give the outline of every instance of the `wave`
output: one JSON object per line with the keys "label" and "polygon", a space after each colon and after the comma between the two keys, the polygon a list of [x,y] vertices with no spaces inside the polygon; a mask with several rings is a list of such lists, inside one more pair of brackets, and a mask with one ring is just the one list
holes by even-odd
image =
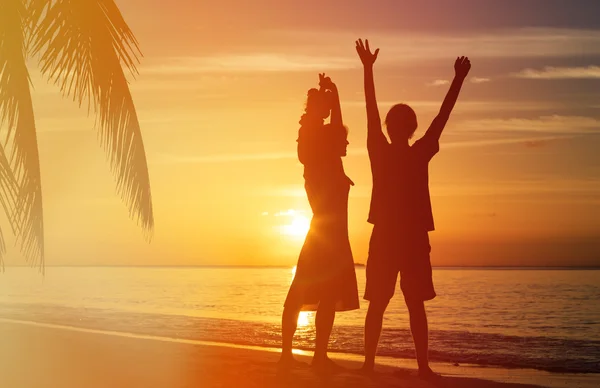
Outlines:
{"label": "wave", "polygon": [[[88,329],[118,331],[144,335],[164,336],[173,338],[226,343],[251,346],[280,347],[280,326],[274,323],[254,322],[229,319],[192,317],[187,316],[123,312],[93,308],[76,308],[48,305],[0,305],[1,318],[33,321],[52,324],[66,325]],[[430,335],[430,360],[458,364],[474,364],[507,368],[527,368],[560,373],[600,373],[600,341],[567,339],[538,336],[525,337],[478,332],[439,330],[431,330]],[[377,355],[399,358],[414,358],[414,353],[409,329],[383,329]],[[331,338],[330,351],[342,353],[363,354],[363,328],[355,326],[334,326]],[[294,346],[299,349],[314,350],[314,327],[306,326],[298,328]]]}

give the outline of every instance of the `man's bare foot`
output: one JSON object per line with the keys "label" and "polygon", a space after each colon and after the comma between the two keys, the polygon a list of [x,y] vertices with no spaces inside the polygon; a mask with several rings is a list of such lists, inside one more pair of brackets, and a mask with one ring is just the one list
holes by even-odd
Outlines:
{"label": "man's bare foot", "polygon": [[309,366],[304,362],[297,360],[291,355],[283,355],[282,353],[282,355],[278,362],[278,367],[281,368],[288,369],[301,368],[305,368]]}
{"label": "man's bare foot", "polygon": [[346,369],[345,368],[337,364],[326,356],[324,357],[317,357],[312,360],[311,367],[315,369],[318,373],[322,373],[329,374],[338,373]]}
{"label": "man's bare foot", "polygon": [[432,371],[431,368],[427,367],[425,368],[420,368],[418,372],[418,374],[419,378],[425,380],[429,381],[433,381],[441,379],[442,377],[441,375]]}
{"label": "man's bare foot", "polygon": [[374,365],[369,365],[365,363],[362,366],[357,372],[366,376],[373,376],[376,374],[374,370]]}

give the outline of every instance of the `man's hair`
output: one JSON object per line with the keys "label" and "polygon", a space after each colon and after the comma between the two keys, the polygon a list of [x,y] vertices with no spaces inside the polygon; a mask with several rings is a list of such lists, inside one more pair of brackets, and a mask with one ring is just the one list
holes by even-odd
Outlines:
{"label": "man's hair", "polygon": [[[416,123],[417,121],[416,114],[412,108],[406,104],[403,103],[392,106],[386,116],[385,120],[385,124],[389,131],[389,127],[405,127],[409,124]],[[409,139],[411,137],[416,129],[415,125],[411,133],[407,133]]]}

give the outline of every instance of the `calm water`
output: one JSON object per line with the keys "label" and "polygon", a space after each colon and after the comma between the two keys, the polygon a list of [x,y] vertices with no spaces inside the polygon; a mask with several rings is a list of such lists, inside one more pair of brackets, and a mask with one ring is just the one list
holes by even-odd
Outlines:
{"label": "calm water", "polygon": [[[8,268],[0,277],[0,317],[135,333],[264,346],[278,346],[280,335],[279,323],[283,302],[293,275],[292,269],[272,268],[85,268],[50,267],[45,278],[31,268]],[[600,270],[514,270],[436,269],[433,275],[439,297],[427,304],[431,331],[431,359],[439,361],[536,368],[555,371],[600,372]],[[401,295],[397,294],[386,313],[379,354],[396,357],[413,357],[407,314]],[[362,332],[367,303],[361,301],[361,310],[337,314],[331,348],[336,351],[362,353]],[[296,347],[311,350],[314,340],[314,317],[311,312],[301,315]],[[364,268],[356,268],[360,293],[364,291]]]}

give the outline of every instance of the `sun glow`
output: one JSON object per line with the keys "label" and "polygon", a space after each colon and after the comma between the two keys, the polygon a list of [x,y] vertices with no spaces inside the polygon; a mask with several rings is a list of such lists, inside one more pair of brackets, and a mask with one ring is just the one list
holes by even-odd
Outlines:
{"label": "sun glow", "polygon": [[280,212],[275,215],[277,217],[282,217],[283,223],[278,226],[280,234],[288,236],[297,237],[301,238],[305,237],[310,227],[310,222],[309,218],[304,215],[303,212],[292,209],[284,212]]}

